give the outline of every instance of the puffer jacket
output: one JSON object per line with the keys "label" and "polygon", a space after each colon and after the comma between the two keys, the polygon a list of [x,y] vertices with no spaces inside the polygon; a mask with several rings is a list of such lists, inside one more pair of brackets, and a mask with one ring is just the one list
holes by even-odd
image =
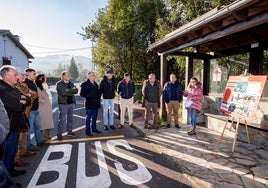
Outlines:
{"label": "puffer jacket", "polygon": [[187,108],[191,109],[193,108],[198,110],[199,111],[201,110],[202,104],[203,94],[203,90],[200,86],[200,88],[189,88],[184,92],[184,96],[187,97],[187,100],[191,100],[192,102],[192,104]]}

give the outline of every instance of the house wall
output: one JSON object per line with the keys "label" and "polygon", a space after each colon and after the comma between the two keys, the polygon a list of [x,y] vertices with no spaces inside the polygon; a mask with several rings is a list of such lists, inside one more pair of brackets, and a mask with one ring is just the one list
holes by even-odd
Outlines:
{"label": "house wall", "polygon": [[3,64],[2,59],[2,57],[6,57],[11,60],[11,65],[17,67],[27,68],[28,66],[28,59],[25,53],[18,48],[8,37],[3,37],[1,34],[0,36],[0,66],[4,65]]}

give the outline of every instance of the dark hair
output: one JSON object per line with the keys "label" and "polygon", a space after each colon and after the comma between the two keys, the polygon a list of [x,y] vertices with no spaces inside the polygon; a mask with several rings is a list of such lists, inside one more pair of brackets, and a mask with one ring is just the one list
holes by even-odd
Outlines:
{"label": "dark hair", "polygon": [[40,88],[42,91],[44,89],[42,85],[42,84],[45,80],[45,75],[43,74],[38,74],[36,78],[35,82],[38,88]]}
{"label": "dark hair", "polygon": [[195,77],[193,77],[189,80],[195,80],[197,83],[198,79]]}
{"label": "dark hair", "polygon": [[61,77],[65,76],[66,73],[70,73],[67,71],[62,71],[61,76]]}
{"label": "dark hair", "polygon": [[24,72],[28,72],[26,73],[31,72],[36,72],[35,69],[29,68],[28,68],[24,70],[26,71]]}

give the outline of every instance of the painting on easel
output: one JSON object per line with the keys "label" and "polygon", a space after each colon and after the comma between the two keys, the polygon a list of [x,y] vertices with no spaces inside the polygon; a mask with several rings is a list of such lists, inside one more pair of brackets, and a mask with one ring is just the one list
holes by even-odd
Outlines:
{"label": "painting on easel", "polygon": [[254,122],[254,118],[256,117],[256,112],[262,93],[264,87],[267,79],[267,78],[266,74],[265,76],[261,75],[262,76],[230,76],[228,80],[223,98],[223,100],[220,107],[220,110],[229,115],[231,115],[245,120],[248,122]]}

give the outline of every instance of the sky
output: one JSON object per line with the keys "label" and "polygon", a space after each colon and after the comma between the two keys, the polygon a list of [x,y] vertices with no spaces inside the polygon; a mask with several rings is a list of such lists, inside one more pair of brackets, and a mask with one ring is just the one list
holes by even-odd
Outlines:
{"label": "sky", "polygon": [[[91,57],[91,40],[84,40],[77,32],[83,33],[81,27],[85,27],[96,20],[98,9],[107,7],[108,0],[0,0],[0,29],[8,29],[13,35],[17,35],[20,37],[20,41],[24,46],[34,57],[50,55],[66,54],[71,55],[79,55],[87,57]],[[81,49],[79,50],[69,50],[71,49]]]}

